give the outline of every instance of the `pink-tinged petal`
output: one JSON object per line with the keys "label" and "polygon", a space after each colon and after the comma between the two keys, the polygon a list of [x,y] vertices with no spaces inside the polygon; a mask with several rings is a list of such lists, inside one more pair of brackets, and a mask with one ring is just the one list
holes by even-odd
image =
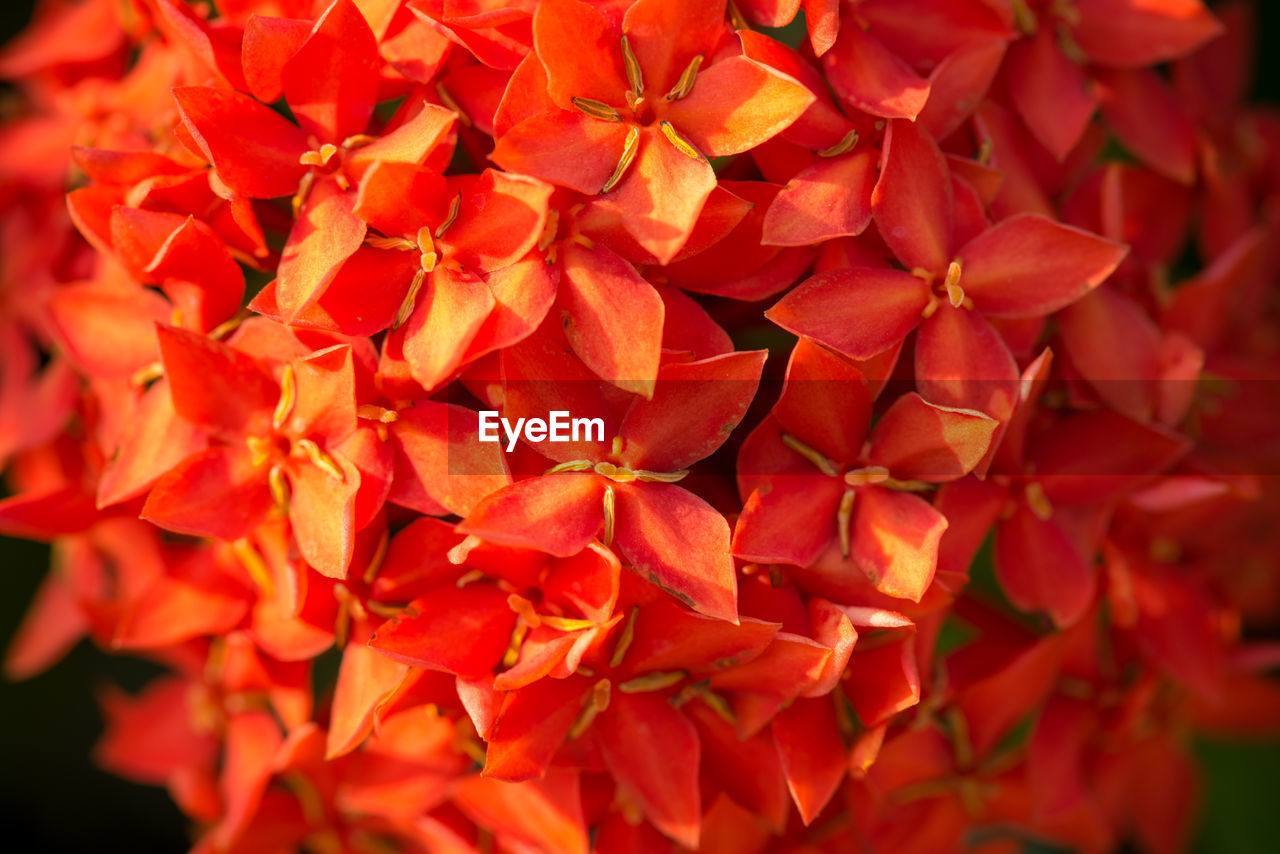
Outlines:
{"label": "pink-tinged petal", "polygon": [[173,407],[168,380],[162,378],[145,392],[116,452],[104,469],[98,484],[97,505],[104,508],[138,496],[147,490],[162,475],[202,448],[205,440],[203,431],[178,416]]}
{"label": "pink-tinged petal", "polygon": [[764,34],[748,30],[739,30],[737,34],[742,44],[743,55],[794,79],[810,91],[816,99],[796,122],[783,131],[783,138],[798,145],[815,150],[827,149],[839,143],[855,126],[839,109],[827,83],[817,67],[793,48]]}
{"label": "pink-tinged petal", "polygon": [[869,463],[889,469],[895,477],[935,482],[959,478],[973,469],[986,453],[997,423],[993,418],[976,411],[934,405],[913,392],[897,399],[877,423],[871,434]]}
{"label": "pink-tinged petal", "polygon": [[701,157],[694,158],[678,149],[654,125],[640,132],[638,152],[621,183],[611,191],[614,201],[624,216],[623,224],[639,244],[662,264],[670,262],[682,249],[692,233],[705,201],[716,186],[716,176],[708,162]]}
{"label": "pink-tinged petal", "polygon": [[430,273],[417,298],[417,304],[404,328],[404,352],[414,379],[427,389],[431,389],[447,380],[459,369],[473,339],[484,323],[494,305],[494,295],[478,277],[465,271],[455,271],[445,265]]}
{"label": "pink-tinged petal", "polygon": [[1066,308],[1057,317],[1065,352],[1080,375],[1111,408],[1128,417],[1140,421],[1150,420],[1155,410],[1158,378],[1161,372],[1161,337],[1159,331],[1138,304],[1128,297],[1110,288],[1099,288]]}
{"label": "pink-tinged petal", "polygon": [[666,106],[666,117],[700,152],[711,157],[737,154],[755,147],[778,134],[798,119],[815,100],[813,93],[793,79],[745,56],[727,58],[699,73],[692,92]]}
{"label": "pink-tinged petal", "polygon": [[930,97],[930,84],[872,34],[851,20],[846,26],[842,26],[834,46],[822,56],[822,62],[832,89],[847,107],[884,118],[916,119]]}
{"label": "pink-tinged petal", "polygon": [[1200,0],[1162,0],[1154,3],[1141,0],[1078,0],[1077,9],[1082,22],[1071,31],[1074,39],[1089,58],[1102,65],[1131,68],[1153,65],[1191,53],[1196,48],[1223,32],[1221,24]]}
{"label": "pink-tinged petal", "polygon": [[[457,782],[452,797],[460,809],[479,825],[493,830],[502,838],[516,840],[534,850],[567,854],[587,854],[590,849],[577,771],[553,769],[545,778],[517,785],[482,777],[467,777]],[[452,854],[446,851],[428,847],[435,854]]]}
{"label": "pink-tinged petal", "polygon": [[805,824],[810,824],[831,799],[849,767],[849,763],[836,715],[835,699],[828,697],[798,699],[773,718],[772,732],[791,794]]}
{"label": "pink-tinged petal", "polygon": [[794,177],[778,195],[770,206],[765,217],[762,242],[772,245],[803,246],[842,236],[856,236],[866,229],[872,218],[871,195],[878,177],[878,154],[872,150],[864,149],[846,156],[822,160]]}
{"label": "pink-tinged petal", "polygon": [[464,516],[471,512],[482,499],[511,483],[501,443],[480,442],[478,436],[478,414],[463,407],[423,400],[400,414],[389,430],[396,450],[395,476],[389,500],[423,512],[431,512],[438,505],[455,514]]}
{"label": "pink-tinged petal", "polygon": [[817,642],[831,649],[831,656],[824,670],[811,686],[802,692],[802,696],[811,698],[822,697],[834,690],[843,677],[848,662],[859,636],[850,619],[839,607],[824,599],[814,598],[808,601],[808,611],[811,627],[811,635]]}
{"label": "pink-tinged petal", "polygon": [[928,286],[919,278],[908,273],[886,269],[842,269],[816,275],[801,284],[765,313],[766,317],[790,332],[811,338],[853,359],[868,359],[902,341],[918,323],[930,297]]}
{"label": "pink-tinged petal", "polygon": [[557,556],[566,557],[582,550],[594,539],[604,522],[604,485],[598,477],[578,474],[557,474],[525,480],[485,497],[459,525],[457,530],[492,542],[542,550]]}
{"label": "pink-tinged petal", "polygon": [[619,109],[626,108],[624,93],[629,87],[623,68],[620,37],[599,12],[587,4],[573,0],[549,0],[538,5],[533,17],[533,46],[546,72],[548,94],[557,105],[566,110],[574,110],[572,98],[584,98],[609,104]]}
{"label": "pink-tinged petal", "polygon": [[175,411],[187,421],[242,443],[245,436],[266,432],[270,416],[279,396],[279,387],[255,359],[218,341],[181,329],[157,325],[156,332]]}
{"label": "pink-tinged petal", "polygon": [[344,649],[335,687],[326,739],[325,758],[330,760],[346,754],[358,747],[373,730],[376,713],[391,697],[404,680],[409,671],[407,666],[359,642],[350,642]]}
{"label": "pink-tinged petal", "polygon": [[342,473],[341,479],[308,462],[299,463],[289,469],[290,492],[289,513],[293,534],[302,557],[316,570],[327,577],[344,579],[354,550],[354,517],[356,496],[361,483],[360,471],[341,454],[331,454]]}
{"label": "pink-tinged petal", "polygon": [[653,286],[637,273],[631,265],[603,245],[588,249],[569,243],[561,252],[562,274],[559,296],[559,309],[564,320],[565,333],[579,358],[600,377],[645,397],[653,397],[661,353],[664,306]]}
{"label": "pink-tinged petal", "polygon": [[167,322],[173,314],[169,303],[156,292],[143,288],[120,288],[89,283],[64,286],[50,293],[48,303],[54,333],[70,358],[87,374],[93,376],[128,376],[157,359],[158,353],[154,330],[157,323]]}
{"label": "pink-tinged petal", "polygon": [[636,399],[628,410],[618,431],[623,440],[620,461],[630,468],[661,472],[678,471],[710,455],[721,446],[744,416],[757,390],[767,351],[739,351],[696,362],[667,364],[661,367],[652,400]]}
{"label": "pink-tinged petal", "polygon": [[511,782],[519,782],[542,776],[581,713],[584,699],[589,702],[590,683],[584,678],[575,676],[567,679],[544,679],[504,696],[498,717],[489,735],[483,776]]}
{"label": "pink-tinged petal", "polygon": [[1019,392],[1019,373],[1013,357],[1001,336],[980,313],[943,305],[921,325],[916,337],[915,358],[916,385],[922,396],[938,405],[980,411],[1004,423],[1012,416]]}
{"label": "pink-tinged petal", "polygon": [[676,485],[653,482],[613,485],[616,496],[615,543],[634,571],[698,611],[737,624],[737,581],[733,561],[729,554],[730,531],[724,517],[701,499]]}
{"label": "pink-tinged petal", "polygon": [[951,182],[946,161],[933,138],[923,129],[910,121],[892,120],[885,136],[881,176],[872,195],[872,206],[879,232],[898,259],[908,270],[918,268],[939,275],[952,259],[954,203]]}
{"label": "pink-tinged petal", "polygon": [[618,692],[612,698],[609,708],[597,718],[595,729],[605,762],[622,790],[639,805],[649,821],[665,834],[690,849],[698,848],[701,812],[698,772],[700,761],[700,744],[697,731],[681,710],[672,707],[665,696],[652,692],[631,694]]}
{"label": "pink-tinged petal", "polygon": [[316,23],[306,41],[282,68],[281,79],[285,97],[303,129],[323,142],[340,143],[350,136],[364,132],[377,98],[381,60],[378,54],[377,41],[356,4],[350,0],[335,0]]}
{"label": "pink-tinged petal", "polygon": [[1126,247],[1077,228],[1061,224],[1037,215],[1023,214],[1005,219],[963,247],[957,255],[962,268],[961,286],[982,313],[1000,317],[1026,317],[1047,314],[1070,304],[1106,279],[1126,256]]}
{"label": "pink-tinged petal", "polygon": [[851,556],[857,565],[880,591],[891,596],[919,601],[931,583],[936,567],[939,541],[947,526],[947,520],[936,509],[916,495],[872,486],[857,489],[851,536]]}
{"label": "pink-tinged petal", "polygon": [[[308,150],[305,133],[270,108],[238,93],[203,87],[188,87],[173,90],[185,129],[204,157],[213,164],[223,182],[240,193],[251,198],[271,198],[293,194],[307,168],[298,162],[301,155]],[[252,135],[246,135],[245,129],[252,129]]]}
{"label": "pink-tinged petal", "polygon": [[843,489],[838,479],[821,476],[800,476],[778,475],[768,484],[757,488],[748,498],[735,526],[731,548],[734,556],[747,561],[766,563],[784,563],[805,567],[814,562],[837,535],[836,520]]}
{"label": "pink-tinged petal", "polygon": [[456,674],[468,680],[487,675],[499,664],[509,645],[517,619],[507,602],[508,594],[492,583],[474,583],[459,587],[447,584],[410,603],[402,612],[380,627],[369,640],[369,647],[400,662]]}
{"label": "pink-tinged petal", "polygon": [[546,222],[548,201],[554,188],[544,182],[519,175],[511,175],[487,168],[479,177],[456,179],[461,201],[457,219],[439,240],[447,256],[472,271],[487,272],[503,268],[515,262],[533,249],[543,231]]}
{"label": "pink-tinged petal", "polygon": [[1005,79],[1014,104],[1027,126],[1035,136],[1058,160],[1062,160],[1076,145],[1098,106],[1098,99],[1081,65],[1068,58],[1059,46],[1057,29],[1042,25],[1034,36],[1014,43],[1009,50]]}
{"label": "pink-tinged petal", "polygon": [[276,298],[279,309],[286,319],[291,319],[321,297],[344,263],[362,245],[367,231],[366,224],[354,213],[356,194],[340,190],[334,182],[319,181],[303,205],[291,231],[282,254],[276,281]]}
{"label": "pink-tinged petal", "polygon": [[296,389],[293,407],[280,428],[297,435],[323,439],[336,444],[351,435],[357,428],[355,367],[351,345],[339,344],[312,353],[304,358],[292,361]]}
{"label": "pink-tinged petal", "polygon": [[1096,587],[1096,575],[1074,544],[1053,521],[1040,519],[1026,502],[1019,502],[1012,517],[1000,523],[997,529],[995,552],[996,574],[1002,589],[1014,605],[1026,611],[1047,611],[1059,627],[1071,626],[1084,615],[1093,600]]}
{"label": "pink-tinged petal", "polygon": [[793,348],[788,364],[783,391],[772,412],[782,431],[815,449],[834,462],[847,463],[860,458],[871,414],[872,398],[870,387],[859,370],[846,360],[802,337]]}
{"label": "pink-tinged petal", "polygon": [[936,139],[945,139],[957,130],[976,108],[986,94],[1006,55],[1006,41],[1002,38],[976,39],[958,48],[947,56],[932,72],[929,79],[930,90],[927,102],[916,121]]}
{"label": "pink-tinged petal", "polygon": [[701,55],[707,61],[726,29],[724,10],[719,2],[685,3],[676,0],[638,0],[627,9],[621,26],[630,43],[643,74],[644,94],[650,97],[660,97],[676,86],[681,74],[695,57]]}
{"label": "pink-tinged petal", "polygon": [[540,114],[524,120],[497,139],[491,159],[505,170],[534,176],[585,194],[594,194],[599,192],[617,167],[625,148],[628,129],[622,122],[605,122],[590,117],[574,109]]}
{"label": "pink-tinged petal", "polygon": [[1105,71],[1099,74],[1103,115],[1122,143],[1153,169],[1182,184],[1191,185],[1195,179],[1196,161],[1196,129],[1171,87],[1153,70],[1139,69],[1130,71]]}
{"label": "pink-tinged petal", "polygon": [[246,536],[267,518],[275,503],[266,482],[266,470],[253,465],[248,452],[228,445],[209,449],[189,457],[162,477],[153,488],[141,512],[142,517],[166,529],[195,536],[214,537],[230,541]]}
{"label": "pink-tinged petal", "polygon": [[260,101],[269,104],[279,99],[283,93],[282,74],[287,63],[308,39],[312,28],[311,21],[253,15],[245,24],[242,46],[242,61],[244,76],[249,92]]}

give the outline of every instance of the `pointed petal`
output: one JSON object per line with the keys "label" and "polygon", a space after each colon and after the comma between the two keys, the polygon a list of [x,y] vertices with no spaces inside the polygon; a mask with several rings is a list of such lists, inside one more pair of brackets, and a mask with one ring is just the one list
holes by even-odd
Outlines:
{"label": "pointed petal", "polygon": [[1162,0],[1152,3],[1135,0],[1079,0],[1077,5],[1082,22],[1071,32],[1082,50],[1097,63],[1117,67],[1137,67],[1153,65],[1185,55],[1223,31],[1221,24],[1200,0]]}
{"label": "pointed petal", "polygon": [[283,250],[276,280],[276,297],[279,310],[286,319],[291,319],[321,297],[344,263],[362,245],[367,231],[366,224],[354,212],[356,197],[354,193],[344,192],[330,181],[319,181],[304,203]]}
{"label": "pointed petal", "polygon": [[860,235],[870,223],[872,215],[871,202],[872,192],[879,175],[876,151],[864,149],[846,156],[822,160],[795,176],[777,196],[766,213],[762,242],[773,245],[800,246],[813,244],[837,237]]}
{"label": "pointed petal", "polygon": [[946,161],[933,138],[923,129],[910,121],[892,120],[885,136],[881,175],[872,196],[872,206],[879,233],[908,271],[917,267],[936,275],[945,270],[952,259],[954,204],[951,181]]}
{"label": "pointed petal", "polygon": [[1001,336],[980,313],[943,305],[921,325],[916,337],[915,370],[917,387],[923,397],[935,404],[983,412],[1001,422],[1007,421],[1013,413],[1019,394],[1019,374],[1013,357]]}
{"label": "pointed petal", "polygon": [[689,95],[668,105],[666,111],[667,118],[700,151],[710,157],[726,156],[747,151],[775,136],[798,119],[815,99],[811,92],[792,78],[744,56],[737,56],[718,62],[698,74],[695,85]]}
{"label": "pointed petal", "polygon": [[770,483],[758,488],[749,496],[735,525],[731,547],[734,556],[743,560],[764,563],[783,563],[806,566],[814,562],[837,536],[836,519],[843,490],[837,480],[823,476],[797,476],[779,475],[770,479]]}
{"label": "pointed petal", "polygon": [[603,122],[574,110],[543,113],[524,120],[497,139],[491,159],[505,170],[531,175],[585,194],[599,193],[616,168],[624,152],[628,129],[622,122]]}
{"label": "pointed petal", "polygon": [[851,542],[851,557],[881,593],[918,602],[930,585],[936,568],[939,543],[948,521],[933,507],[918,496],[872,486],[858,489],[855,503]]}
{"label": "pointed petal", "polygon": [[1062,160],[1076,146],[1098,105],[1098,99],[1081,65],[1068,58],[1060,49],[1057,30],[1048,26],[1041,26],[1033,37],[1016,42],[1010,47],[1005,78],[1014,104],[1029,129],[1035,136],[1058,160]]}
{"label": "pointed petal", "polygon": [[630,694],[617,692],[608,710],[599,716],[595,728],[606,764],[621,788],[638,803],[649,821],[665,834],[690,849],[698,848],[701,812],[701,802],[698,784],[700,745],[696,729],[681,711],[672,707],[662,695],[653,692]]}
{"label": "pointed petal", "polygon": [[645,94],[651,97],[661,97],[676,85],[682,72],[696,56],[701,55],[710,60],[710,53],[726,30],[724,11],[718,2],[690,4],[673,0],[638,0],[629,6],[623,19],[622,28],[630,43],[643,73]]}
{"label": "pointed petal", "polygon": [[359,9],[352,0],[335,0],[317,21],[306,41],[283,67],[281,78],[285,98],[304,131],[317,137],[322,142],[339,143],[351,136],[365,131],[378,95],[378,77],[381,63],[375,38]]}
{"label": "pointed petal", "polygon": [[977,411],[938,406],[927,402],[916,393],[908,393],[897,399],[877,423],[870,437],[871,450],[868,458],[871,464],[885,467],[899,478],[938,482],[958,478],[972,470],[985,455],[997,424],[995,420]]}
{"label": "pointed petal", "polygon": [[595,538],[604,522],[603,496],[604,486],[596,476],[575,474],[560,474],[533,478],[519,482],[485,498],[456,528],[459,532],[478,536],[492,542],[537,549],[562,557],[577,553]]}
{"label": "pointed petal", "polygon": [[805,281],[764,314],[771,320],[792,333],[809,337],[853,359],[868,359],[902,341],[917,324],[929,300],[929,289],[921,279],[901,271],[862,268],[837,270],[819,274]]}
{"label": "pointed petal", "polygon": [[729,527],[723,516],[700,498],[673,484],[659,483],[616,484],[616,545],[637,573],[704,614],[737,624],[737,579],[732,559],[729,555]]}
{"label": "pointed petal", "polygon": [[934,68],[929,78],[930,90],[928,100],[916,119],[935,139],[945,139],[957,130],[984,98],[1006,55],[1006,40],[998,37],[974,40],[956,49]]}
{"label": "pointed petal", "polygon": [[1013,516],[998,525],[995,550],[996,573],[1002,588],[1013,604],[1026,611],[1047,611],[1059,628],[1072,625],[1083,616],[1093,601],[1096,585],[1096,574],[1080,554],[1076,546],[1055,523],[1039,519],[1025,502],[1019,502]]}
{"label": "pointed petal", "polygon": [[778,714],[772,721],[772,733],[779,753],[789,789],[803,821],[808,826],[831,799],[849,767],[849,762],[838,725],[833,697],[821,697],[812,699],[798,699]]}
{"label": "pointed petal", "polygon": [[258,362],[251,357],[222,343],[188,331],[171,327],[157,326],[156,331],[174,408],[187,421],[242,443],[245,436],[264,433],[269,424],[270,413],[279,396],[279,388]]}
{"label": "pointed petal", "polygon": [[168,380],[162,378],[146,391],[131,422],[131,429],[126,432],[115,454],[106,466],[98,483],[97,504],[101,509],[135,497],[146,491],[162,475],[202,448],[205,441],[203,431],[178,416],[173,407]]}
{"label": "pointed petal", "polygon": [[459,368],[471,342],[495,305],[492,293],[478,277],[465,271],[456,272],[448,267],[439,267],[428,276],[417,299],[417,305],[404,328],[404,354],[409,363],[413,377],[426,389],[432,389],[447,380]]}
{"label": "pointed petal", "polygon": [[478,440],[478,416],[476,412],[459,406],[421,400],[411,408],[400,412],[390,431],[396,450],[396,469],[389,501],[428,513],[438,504],[452,513],[463,516],[469,514],[483,498],[511,483],[500,443],[483,443]]}
{"label": "pointed petal", "polygon": [[831,460],[840,463],[852,462],[860,457],[871,415],[872,395],[870,387],[856,367],[807,338],[801,338],[793,348],[788,364],[782,393],[772,412],[782,431],[812,447]]}
{"label": "pointed petal", "polygon": [[621,671],[630,674],[683,670],[694,672],[705,672],[737,665],[752,660],[763,652],[777,633],[779,624],[745,617],[738,626],[731,626],[720,620],[691,611],[670,599],[662,598],[645,605],[637,611],[633,628],[634,634],[620,663]]}
{"label": "pointed petal", "polygon": [[307,20],[252,15],[245,23],[241,53],[244,76],[249,92],[260,101],[267,104],[277,101],[283,93],[282,73],[285,65],[307,40],[313,25]]}
{"label": "pointed petal", "polygon": [[290,472],[290,488],[289,515],[294,537],[302,557],[317,571],[330,578],[344,578],[353,553],[355,499],[361,483],[360,471],[341,454],[330,454],[343,473],[340,479],[314,465],[304,462],[293,466]]}
{"label": "pointed petal", "polygon": [[1194,181],[1196,172],[1196,131],[1185,109],[1170,86],[1154,71],[1142,69],[1130,71],[1109,71],[1101,74],[1103,114],[1124,145],[1155,170],[1180,183],[1189,185]]}
{"label": "pointed petal", "polygon": [[[223,183],[249,198],[272,198],[293,194],[307,168],[298,161],[307,148],[305,133],[268,107],[238,93],[203,87],[186,87],[173,90],[184,127],[203,155],[216,168]],[[252,128],[252,137],[245,134],[246,128]]]}
{"label": "pointed petal", "polygon": [[253,466],[248,453],[228,446],[220,446],[192,455],[162,477],[153,488],[141,513],[142,517],[166,529],[195,536],[214,537],[231,541],[249,534],[266,519],[275,504],[266,482],[265,470]]}
{"label": "pointed petal", "polygon": [[909,65],[886,47],[879,39],[853,21],[840,28],[838,37],[832,48],[821,57],[831,86],[844,105],[874,116],[914,120],[924,107],[930,92],[929,82],[916,74]]}
{"label": "pointed petal", "polygon": [[583,700],[589,696],[590,685],[585,678],[575,676],[567,679],[543,679],[523,688],[505,695],[498,717],[488,738],[484,776],[514,782],[540,777],[545,773],[552,758],[566,738],[582,710]]}
{"label": "pointed petal", "polygon": [[489,674],[499,664],[509,645],[517,619],[507,602],[508,594],[492,583],[477,582],[461,587],[445,585],[412,602],[402,612],[380,627],[369,640],[369,647],[400,662],[456,674],[465,679],[475,679]]}
{"label": "pointed petal", "polygon": [[624,215],[623,224],[641,246],[652,254],[663,264],[668,263],[680,252],[691,234],[704,203],[716,185],[715,172],[703,157],[694,158],[675,147],[654,125],[641,131],[637,154],[621,183],[612,191],[615,203]]}
{"label": "pointed petal", "polygon": [[1093,234],[1032,214],[1022,214],[1003,220],[964,246],[957,255],[963,269],[961,285],[980,311],[991,316],[1023,317],[1043,315],[1064,307],[1104,281],[1116,268],[1127,252],[1127,248]]}
{"label": "pointed petal", "polygon": [[533,249],[544,229],[547,217],[547,206],[553,187],[539,180],[488,169],[475,179],[462,178],[457,185],[462,198],[457,219],[439,240],[448,257],[475,272],[487,272],[507,267]]}
{"label": "pointed petal", "polygon": [[553,101],[564,110],[574,110],[572,99],[576,97],[598,101],[621,109],[626,107],[624,92],[629,88],[623,67],[619,36],[599,12],[587,4],[573,0],[550,0],[538,4],[534,14],[532,28],[534,49],[542,63],[547,77],[547,91]]}

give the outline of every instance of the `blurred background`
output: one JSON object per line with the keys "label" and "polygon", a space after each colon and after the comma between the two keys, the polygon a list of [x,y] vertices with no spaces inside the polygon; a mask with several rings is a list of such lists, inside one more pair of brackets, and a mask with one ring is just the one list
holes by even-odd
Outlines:
{"label": "blurred background", "polygon": [[[17,684],[0,677],[0,842],[8,851],[36,854],[121,849],[140,854],[180,854],[189,848],[188,824],[163,790],[126,783],[95,768],[89,757],[102,725],[94,694],[111,684],[134,693],[160,670],[146,661],[101,653],[88,642],[81,642],[58,666],[35,678]],[[1196,854],[1273,854],[1280,849],[1280,744],[1202,740],[1197,746],[1205,787],[1200,827],[1193,849]],[[48,546],[0,537],[0,650],[6,649],[50,562]],[[1255,98],[1280,104],[1280,52],[1271,48],[1280,32],[1280,2],[1259,0],[1259,67]],[[0,0],[0,43],[7,42],[28,20],[35,0]],[[1054,849],[1034,847],[1028,851],[1044,854]],[[8,494],[0,481],[0,498]]]}

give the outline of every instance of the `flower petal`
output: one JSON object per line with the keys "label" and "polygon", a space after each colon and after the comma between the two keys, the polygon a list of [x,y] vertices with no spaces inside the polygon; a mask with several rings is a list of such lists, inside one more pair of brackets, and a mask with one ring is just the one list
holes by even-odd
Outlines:
{"label": "flower petal", "polygon": [[537,549],[562,557],[576,554],[595,538],[604,522],[603,496],[605,487],[597,476],[576,474],[555,474],[520,481],[483,499],[458,526],[459,533],[472,534],[492,542]]}

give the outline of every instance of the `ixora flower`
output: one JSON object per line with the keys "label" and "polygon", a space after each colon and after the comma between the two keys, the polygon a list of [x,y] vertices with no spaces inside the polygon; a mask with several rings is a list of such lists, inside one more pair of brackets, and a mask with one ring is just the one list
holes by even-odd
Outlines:
{"label": "ixora flower", "polygon": [[0,53],[6,91],[0,126],[0,533],[50,542],[54,561],[3,659],[7,677],[36,677],[84,639],[104,652],[146,657],[164,671],[137,692],[99,688],[105,730],[90,759],[122,779],[164,787],[188,821],[194,854],[303,851],[363,854],[803,854],[1015,852],[1028,840],[1086,852],[1186,850],[1201,781],[1189,744],[1195,734],[1280,736],[1275,627],[1280,617],[1277,468],[1280,121],[1245,102],[1254,14],[1244,1],[1142,0],[44,0],[32,25]]}

